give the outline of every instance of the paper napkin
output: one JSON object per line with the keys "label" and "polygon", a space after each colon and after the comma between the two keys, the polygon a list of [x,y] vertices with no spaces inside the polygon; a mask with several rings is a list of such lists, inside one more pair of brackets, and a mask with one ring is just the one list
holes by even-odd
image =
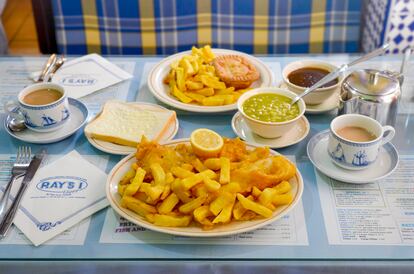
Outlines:
{"label": "paper napkin", "polygon": [[84,219],[109,205],[105,193],[105,184],[107,176],[104,172],[86,160],[77,151],[73,151],[68,154],[48,165],[39,169],[26,191],[14,221],[14,225],[16,225],[35,246],[39,245],[61,233]]}
{"label": "paper napkin", "polygon": [[[57,71],[52,80],[52,82],[62,85],[67,92],[67,96],[76,99],[87,95],[104,88],[108,87],[125,80],[132,78],[132,75],[123,70],[98,54],[90,54],[85,56],[68,61]],[[31,79],[37,79],[40,72],[36,72],[31,75]]]}

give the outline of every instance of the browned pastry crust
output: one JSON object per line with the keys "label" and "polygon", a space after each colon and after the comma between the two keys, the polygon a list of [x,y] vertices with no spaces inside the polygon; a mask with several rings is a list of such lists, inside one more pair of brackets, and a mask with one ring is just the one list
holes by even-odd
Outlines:
{"label": "browned pastry crust", "polygon": [[220,79],[225,82],[226,86],[230,86],[237,89],[241,89],[249,87],[252,83],[260,78],[260,75],[255,66],[246,58],[242,56],[236,55],[223,55],[217,57],[213,60],[213,64],[215,68],[217,74]]}

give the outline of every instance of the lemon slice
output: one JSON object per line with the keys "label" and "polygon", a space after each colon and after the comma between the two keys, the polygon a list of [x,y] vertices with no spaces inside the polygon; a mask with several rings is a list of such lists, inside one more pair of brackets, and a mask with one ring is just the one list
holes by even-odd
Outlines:
{"label": "lemon slice", "polygon": [[203,128],[201,128],[192,132],[190,138],[190,142],[192,146],[194,153],[198,156],[207,158],[210,157],[216,157],[222,149],[224,143],[222,137],[217,133],[211,130]]}

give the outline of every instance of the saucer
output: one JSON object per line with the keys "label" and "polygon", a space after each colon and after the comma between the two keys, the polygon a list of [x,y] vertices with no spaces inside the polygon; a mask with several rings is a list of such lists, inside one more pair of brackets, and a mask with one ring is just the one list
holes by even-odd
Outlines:
{"label": "saucer", "polygon": [[[306,105],[306,108],[305,113],[308,114],[319,114],[331,111],[337,108],[338,108],[339,102],[339,95],[335,96],[337,95],[334,94],[325,101],[323,103],[315,105]],[[284,88],[288,89],[288,86],[283,82],[279,84],[279,88]]]}
{"label": "saucer", "polygon": [[[113,143],[95,139],[90,137],[85,134],[86,137],[90,144],[99,150],[107,153],[119,155],[128,155],[136,152],[136,147],[125,146]],[[162,142],[172,140],[178,132],[179,124],[178,120],[179,119],[175,118],[174,123],[171,124],[166,131],[164,136],[159,140]],[[168,110],[161,106],[149,103],[137,102],[131,102],[128,104],[132,104],[140,107],[143,109],[150,110]],[[99,116],[99,113],[90,121],[91,123],[95,118]]]}
{"label": "saucer", "polygon": [[68,98],[69,105],[69,109],[71,114],[69,119],[63,127],[57,130],[50,132],[45,132],[43,133],[34,131],[29,129],[19,132],[14,132],[10,130],[7,126],[8,121],[12,118],[8,115],[4,121],[4,127],[8,134],[15,138],[25,142],[39,144],[45,144],[57,142],[62,140],[70,136],[76,132],[80,128],[84,125],[87,119],[88,115],[88,110],[86,106],[81,102],[77,100],[72,98]]}
{"label": "saucer", "polygon": [[328,154],[327,148],[329,136],[329,130],[325,130],[312,137],[307,146],[307,154],[313,164],[319,171],[336,180],[348,183],[359,184],[371,183],[383,179],[392,173],[397,167],[399,160],[398,152],[392,144],[388,143],[381,147],[379,153],[377,160],[370,166],[362,170],[350,170],[344,169],[334,164]]}
{"label": "saucer", "polygon": [[301,141],[308,135],[310,128],[309,122],[305,116],[302,116],[295,125],[295,126],[280,137],[276,138],[264,138],[252,132],[251,130],[244,121],[244,119],[240,112],[237,112],[232,119],[232,128],[235,134],[242,139],[250,143],[261,146],[267,146],[271,148],[281,148],[289,146],[297,143]]}

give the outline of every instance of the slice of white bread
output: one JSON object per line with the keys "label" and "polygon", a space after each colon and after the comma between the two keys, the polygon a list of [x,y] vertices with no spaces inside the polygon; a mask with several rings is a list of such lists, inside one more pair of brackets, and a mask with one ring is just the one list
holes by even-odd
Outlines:
{"label": "slice of white bread", "polygon": [[142,107],[114,100],[106,102],[100,114],[91,122],[86,126],[84,131],[86,135],[92,138],[127,146],[136,147],[140,141],[142,136],[145,135],[147,139],[158,141],[165,133],[168,128],[176,119],[176,115],[174,111],[166,110],[153,110],[143,109]]}

